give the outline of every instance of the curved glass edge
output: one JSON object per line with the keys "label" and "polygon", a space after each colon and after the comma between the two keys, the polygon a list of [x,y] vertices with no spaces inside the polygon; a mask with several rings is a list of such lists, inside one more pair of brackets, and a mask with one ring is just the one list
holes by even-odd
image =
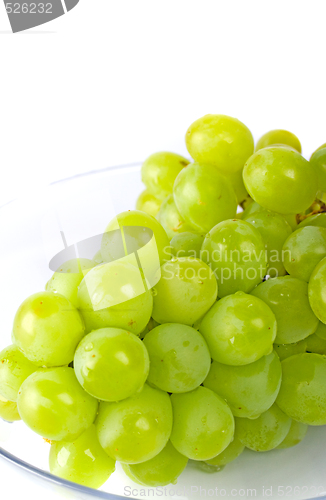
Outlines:
{"label": "curved glass edge", "polygon": [[[122,170],[130,168],[139,168],[142,164],[142,162],[135,162],[131,163],[111,166],[100,169],[96,169],[89,171],[81,173],[65,178],[54,181],[48,184],[44,184],[44,188],[51,188],[51,187],[61,183],[67,182],[81,178],[104,173],[107,172]],[[0,205],[0,210],[10,204],[14,203],[18,198],[14,198],[8,201],[2,205]]]}
{"label": "curved glass edge", "polygon": [[126,497],[118,495],[108,493],[98,490],[81,485],[72,482],[61,478],[43,470],[31,465],[8,452],[0,447],[0,457],[15,466],[34,476],[45,480],[53,484],[61,487],[63,486],[72,490],[76,492],[81,493],[87,496],[105,499],[116,500],[121,500]]}

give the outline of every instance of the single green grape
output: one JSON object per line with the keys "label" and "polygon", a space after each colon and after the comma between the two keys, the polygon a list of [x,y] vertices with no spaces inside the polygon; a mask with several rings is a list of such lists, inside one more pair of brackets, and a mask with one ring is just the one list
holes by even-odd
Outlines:
{"label": "single green grape", "polygon": [[97,399],[105,401],[118,401],[131,396],[142,388],[147,378],[149,371],[149,358],[147,350],[143,342],[133,334],[119,328],[103,328],[90,333],[83,338],[76,351],[74,359],[74,369],[79,382],[86,392]]}
{"label": "single green grape", "polygon": [[122,467],[127,476],[138,484],[153,487],[165,486],[169,484],[176,484],[178,478],[187,465],[188,459],[176,450],[169,440],[167,444],[160,453],[150,460],[137,464],[122,464]]}
{"label": "single green grape", "polygon": [[191,392],[180,394],[173,394],[171,397],[174,418],[171,439],[173,446],[183,455],[194,460],[201,460],[205,461],[213,458],[218,454],[224,451],[234,438],[234,419],[231,411],[227,403],[210,389],[201,386]]}
{"label": "single green grape", "polygon": [[308,282],[312,272],[316,266],[326,255],[326,228],[310,226],[306,226],[298,229],[288,237],[283,246],[283,260],[285,269],[291,276],[302,280]]}
{"label": "single green grape", "polygon": [[202,245],[204,240],[205,234],[198,234],[190,232],[186,232],[177,234],[172,238],[170,243],[171,247],[171,254],[177,258],[190,257],[196,258],[200,259],[200,253]]}
{"label": "single green grape", "polygon": [[[161,264],[170,258],[166,253],[166,249],[169,245],[169,239],[160,222],[150,215],[144,212],[136,210],[130,210],[121,213],[111,220],[106,229],[102,237],[101,250],[102,257],[105,262],[110,262],[117,259],[117,249],[118,251],[121,245],[120,241],[126,238],[126,231],[132,237],[128,239],[129,247],[125,244],[123,249],[126,255],[131,256],[135,250],[138,251],[139,257],[146,276],[147,277],[146,269],[156,269],[157,265],[157,252]],[[142,228],[147,228],[153,232],[154,239],[148,242],[148,232],[142,230]],[[133,230],[130,234],[130,227],[137,227],[139,230]],[[119,241],[115,240],[117,232],[119,233]],[[122,258],[119,254],[118,258]]]}
{"label": "single green grape", "polygon": [[310,306],[308,298],[308,286],[306,282],[290,276],[285,276],[267,280],[256,287],[250,294],[261,299],[268,305],[275,315],[277,323],[277,335],[274,343],[283,344],[291,344],[304,339],[314,332],[318,325],[318,321]]}
{"label": "single green grape", "polygon": [[4,349],[0,353],[0,395],[7,400],[15,402],[17,401],[18,392],[20,387],[26,378],[37,370],[37,366],[30,362],[16,346],[12,345]]}
{"label": "single green grape", "polygon": [[91,425],[84,433],[72,442],[66,441],[52,442],[49,457],[49,467],[51,473],[62,478],[82,485],[88,487],[97,489],[103,485],[108,479],[115,469],[115,461],[107,455],[100,445],[98,440],[95,426]]}
{"label": "single green grape", "polygon": [[291,418],[284,413],[275,403],[274,405],[256,419],[238,418],[235,419],[238,432],[239,439],[245,447],[258,452],[263,452],[271,450],[279,446],[287,436],[291,426]]}
{"label": "single green grape", "polygon": [[73,259],[66,262],[61,266],[60,266],[47,283],[45,289],[49,292],[59,293],[65,297],[76,307],[78,306],[77,297],[78,288],[82,280],[89,270],[97,265],[97,262],[87,259]]}
{"label": "single green grape", "polygon": [[25,424],[38,434],[47,439],[57,441],[65,440],[72,441],[81,435],[93,423],[97,413],[98,402],[84,391],[78,382],[73,369],[69,367],[58,367],[60,368],[41,369],[29,376],[23,383],[19,391],[17,403],[19,413]]}
{"label": "single green grape", "polygon": [[139,196],[136,202],[136,210],[144,212],[151,216],[156,217],[156,216],[159,211],[162,202],[163,201],[157,198],[147,190],[144,190]]}
{"label": "single green grape", "polygon": [[194,229],[190,224],[186,223],[180,214],[178,210],[174,201],[173,195],[171,194],[164,200],[157,215],[158,220],[164,228],[169,239],[171,239],[177,234],[181,234],[185,232],[193,231]]}
{"label": "single green grape", "polygon": [[305,353],[307,348],[307,342],[306,344],[307,339],[302,340],[296,343],[288,344],[281,344],[275,343],[274,345],[274,349],[278,355],[280,360],[282,361],[282,360],[294,355],[302,353]]}
{"label": "single green grape", "polygon": [[277,449],[284,449],[289,448],[295,446],[301,442],[305,437],[307,433],[308,429],[308,425],[292,420],[291,426],[289,431],[287,435],[283,441],[277,447]]}
{"label": "single green grape", "polygon": [[297,136],[290,132],[286,130],[279,129],[275,129],[268,132],[263,135],[258,141],[255,148],[255,151],[271,146],[280,145],[287,146],[291,147],[299,153],[302,151],[301,144]]}
{"label": "single green grape", "polygon": [[22,420],[18,412],[17,403],[15,402],[9,401],[0,395],[0,418],[1,418],[6,421],[11,422]]}
{"label": "single green grape", "polygon": [[154,194],[156,198],[162,200],[167,196],[172,193],[174,181],[179,172],[189,164],[189,160],[177,154],[169,152],[159,152],[153,154],[144,161],[141,170],[141,174],[142,180],[150,193]]}
{"label": "single green grape", "polygon": [[281,410],[296,421],[309,425],[317,426],[326,424],[326,357],[318,354],[310,353],[305,353],[292,356],[282,361],[282,382],[280,391],[276,401]]}
{"label": "single green grape", "polygon": [[282,253],[283,245],[286,240],[292,233],[292,229],[286,220],[280,215],[266,210],[254,213],[246,218],[246,222],[252,224],[260,233],[264,241],[267,252],[267,275],[274,277],[286,275],[286,272],[282,260],[283,256]]}
{"label": "single green grape", "polygon": [[62,296],[51,292],[41,292],[30,296],[21,304],[15,316],[14,321],[12,334],[13,342],[31,362],[39,366],[45,366],[50,367],[67,365],[73,360],[75,349],[85,333],[85,327],[81,316],[78,311],[69,300]]}
{"label": "single green grape", "polygon": [[166,445],[171,435],[173,418],[171,402],[168,394],[145,384],[142,391],[124,400],[113,403],[101,403],[96,423],[100,443],[109,456],[124,463],[134,464],[148,461],[160,453]]}
{"label": "single green grape", "polygon": [[193,163],[179,173],[174,184],[173,194],[175,203],[177,208],[184,220],[198,232],[206,232],[223,220],[234,217],[237,210],[237,201],[236,196],[230,181],[219,172],[214,166],[205,164]]}
{"label": "single green grape", "polygon": [[310,162],[316,172],[318,181],[318,190],[322,192],[326,192],[326,145],[324,148],[320,148],[314,152],[310,159]]}
{"label": "single green grape", "polygon": [[218,470],[233,461],[240,456],[240,454],[244,451],[245,447],[239,439],[238,434],[237,426],[236,426],[233,440],[227,447],[224,451],[220,453],[215,457],[205,462],[209,465],[213,466]]}
{"label": "single green grape", "polygon": [[237,292],[236,294],[230,295],[220,300],[210,309],[201,322],[199,330],[204,337],[208,345],[212,358],[220,363],[236,366],[245,365],[255,362],[263,356],[271,353],[273,348],[273,342],[276,336],[277,326],[275,317],[272,311],[263,301],[243,292]]}
{"label": "single green grape", "polygon": [[[249,204],[247,208],[242,212],[242,220],[245,220],[253,214],[259,212],[266,211],[266,209],[264,208],[256,202],[252,202],[254,203]],[[295,214],[291,214],[287,215],[282,214],[282,216],[290,226],[293,232],[294,231],[298,228],[298,226]],[[270,213],[274,214],[277,212],[273,212],[267,211]]]}
{"label": "single green grape", "polygon": [[80,285],[78,292],[78,306],[85,323],[87,333],[101,328],[112,327],[122,328],[138,335],[144,330],[151,316],[153,307],[153,298],[150,290],[146,290],[144,282],[138,268],[123,260],[119,260],[100,265],[90,271],[83,280]]}
{"label": "single green grape", "polygon": [[210,268],[201,260],[185,257],[186,258],[174,259],[164,264],[161,268],[161,278],[154,289],[154,304],[152,316],[159,324],[168,323],[180,323],[191,326],[210,309],[216,300],[218,288],[216,279]]}
{"label": "single green grape", "polygon": [[[305,342],[306,352],[318,354],[326,356],[326,340],[319,337],[315,334],[310,335],[306,340],[301,342]],[[318,324],[325,326],[321,323]]]}
{"label": "single green grape", "polygon": [[322,323],[326,323],[326,296],[325,292],[326,286],[326,257],[319,262],[313,271],[310,277],[308,288],[309,299],[310,305],[314,313],[317,317]]}
{"label": "single green grape", "polygon": [[319,227],[326,228],[326,213],[319,213],[307,217],[303,220],[302,220],[298,226],[298,229],[303,227],[310,226],[314,226]]}
{"label": "single green grape", "polygon": [[228,173],[227,176],[231,183],[234,191],[235,192],[238,204],[242,204],[249,196],[244,184],[243,180],[242,169],[238,171],[233,173]]}
{"label": "single green grape", "polygon": [[226,174],[232,173],[242,169],[245,162],[252,154],[254,150],[254,141],[251,132],[243,123],[236,119],[225,115],[216,115],[210,114],[202,117],[191,124],[186,133],[186,145],[189,152],[195,161],[213,165]]}
{"label": "single green grape", "polygon": [[315,332],[315,336],[316,334],[320,339],[325,340],[326,340],[326,325],[324,323],[320,322],[319,323],[317,329]]}
{"label": "single green grape", "polygon": [[251,224],[245,221],[232,219],[222,222],[217,225],[206,235],[201,252],[201,257],[203,261],[209,264],[215,275],[218,282],[219,293],[218,294],[220,298],[234,293],[238,291],[250,292],[256,285],[262,281],[266,273],[266,255],[265,246],[260,232]]}
{"label": "single green grape", "polygon": [[282,373],[281,363],[277,354],[273,352],[270,354],[262,357],[258,360],[252,363],[242,366],[231,366],[213,361],[209,374],[204,382],[204,386],[214,391],[226,401],[230,407],[234,416],[249,418],[256,418],[270,408],[275,401],[281,385]]}
{"label": "single green grape", "polygon": [[286,148],[274,147],[262,149],[251,156],[245,165],[243,173],[244,183],[249,194],[254,200],[265,208],[272,211],[283,214],[296,214],[304,211],[313,203],[318,189],[317,180],[317,176],[312,165],[299,154]]}
{"label": "single green grape", "polygon": [[149,382],[159,388],[170,393],[181,393],[191,391],[203,383],[210,369],[211,363],[211,357],[206,342],[200,333],[191,327],[181,324],[166,323],[151,330],[145,337],[144,342],[149,354],[150,362],[150,369],[148,377]]}

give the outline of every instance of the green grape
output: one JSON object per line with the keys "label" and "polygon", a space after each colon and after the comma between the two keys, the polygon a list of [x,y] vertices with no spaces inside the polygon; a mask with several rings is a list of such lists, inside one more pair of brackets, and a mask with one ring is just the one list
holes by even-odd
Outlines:
{"label": "green grape", "polygon": [[170,242],[172,255],[178,258],[187,257],[200,258],[200,253],[202,245],[204,240],[205,234],[197,234],[190,232],[183,232],[185,233],[178,234],[173,237]]}
{"label": "green grape", "polygon": [[[166,248],[169,247],[169,240],[165,231],[160,223],[153,216],[137,210],[130,210],[121,213],[111,220],[103,234],[101,246],[101,252],[104,262],[110,262],[116,259],[117,245],[112,241],[112,237],[119,228],[123,234],[123,238],[130,227],[138,227],[139,229],[136,233],[134,230],[131,234],[133,246],[135,245],[137,250],[141,249],[138,253],[142,253],[141,263],[144,269],[146,278],[147,276],[146,271],[147,267],[156,269],[156,263],[157,251],[161,264],[169,258],[166,252]],[[143,228],[147,228],[152,231],[155,239],[153,242],[148,242],[148,233],[141,230]],[[125,252],[132,255],[131,249],[125,248]]]}
{"label": "green grape", "polygon": [[264,241],[267,252],[267,275],[273,277],[285,275],[286,271],[282,262],[282,250],[285,240],[292,234],[292,230],[289,224],[281,215],[267,211],[259,211],[247,217],[246,221],[258,229]]}
{"label": "green grape", "polygon": [[138,268],[127,262],[121,260],[97,266],[88,273],[81,283],[78,292],[78,306],[81,314],[85,322],[87,334],[93,330],[109,327],[115,327],[127,330],[138,335],[144,330],[151,316],[153,307],[153,298],[150,290],[145,291],[146,289]]}
{"label": "green grape", "polygon": [[0,418],[1,418],[6,421],[11,422],[21,420],[21,418],[18,412],[17,406],[16,402],[9,401],[4,398],[0,395]]}
{"label": "green grape", "polygon": [[37,365],[49,367],[67,365],[73,360],[75,350],[79,342],[84,335],[85,327],[82,319],[79,313],[69,300],[62,296],[51,292],[41,292],[30,296],[22,303],[15,315],[12,334],[13,342],[31,362]]}
{"label": "green grape", "polygon": [[139,196],[136,202],[136,210],[145,212],[150,215],[154,217],[156,217],[157,214],[160,208],[162,201],[157,198],[147,190],[144,190]]}
{"label": "green grape", "polygon": [[227,176],[231,183],[234,191],[235,192],[238,204],[242,204],[249,196],[247,191],[244,185],[242,173],[242,169],[238,171],[233,173],[227,174]]}
{"label": "green grape", "polygon": [[193,123],[188,129],[186,135],[186,145],[189,152],[195,161],[213,165],[226,174],[232,173],[242,169],[245,162],[252,154],[254,150],[254,143],[252,135],[250,131],[243,123],[236,119],[225,115],[214,115],[210,114],[204,116]]}
{"label": "green grape", "polygon": [[310,306],[317,317],[322,323],[326,323],[326,296],[325,292],[326,284],[326,257],[319,262],[313,271],[310,278],[308,289]]}
{"label": "green grape", "polygon": [[142,391],[125,400],[113,403],[101,403],[96,425],[100,443],[109,456],[124,463],[134,464],[148,461],[160,453],[166,445],[171,435],[173,418],[170,397],[166,393],[145,384]]}
{"label": "green grape", "polygon": [[308,285],[303,281],[289,276],[285,276],[267,280],[255,288],[250,294],[261,299],[268,305],[275,315],[277,323],[277,335],[274,343],[283,344],[291,344],[304,339],[314,332],[318,325],[318,321],[310,306],[308,298]]}
{"label": "green grape", "polygon": [[177,208],[184,220],[198,232],[206,232],[223,220],[234,217],[237,210],[237,201],[236,196],[230,181],[219,172],[214,166],[205,164],[193,163],[179,173],[175,181],[173,192],[174,200]]}
{"label": "green grape", "polygon": [[275,401],[281,384],[282,372],[281,364],[279,358],[275,352],[272,353],[244,366],[230,366],[213,361],[209,374],[204,382],[204,386],[214,391],[226,401],[230,407],[234,416],[249,418],[256,418],[270,408]]}
{"label": "green grape", "polygon": [[249,194],[254,200],[265,208],[272,211],[283,214],[296,214],[304,211],[313,203],[318,189],[317,182],[317,176],[311,164],[298,153],[285,148],[275,147],[269,147],[271,148],[261,149],[251,156],[244,167],[243,176],[244,182]]}
{"label": "green grape", "polygon": [[16,346],[11,345],[0,352],[0,394],[7,400],[15,402],[17,401],[18,392],[20,387],[26,378],[37,370],[37,367],[28,360]]}
{"label": "green grape", "polygon": [[[305,342],[306,352],[318,354],[326,356],[326,340],[321,338],[315,334],[311,334],[308,338],[301,342]],[[319,323],[320,325],[323,323]]]}
{"label": "green grape", "polygon": [[326,424],[326,357],[318,354],[310,353],[305,353],[292,356],[282,361],[282,382],[280,391],[276,401],[281,410],[296,421],[309,425],[317,426]]}
{"label": "green grape", "polygon": [[271,146],[281,145],[287,147],[285,146],[289,146],[295,150],[299,153],[302,151],[301,144],[298,138],[292,133],[286,130],[279,129],[275,129],[268,132],[263,135],[258,141],[256,145],[255,151]]}
{"label": "green grape", "polygon": [[78,382],[73,369],[69,367],[58,367],[60,368],[41,369],[28,377],[23,383],[19,391],[17,403],[20,416],[26,425],[46,439],[58,441],[64,440],[73,441],[85,431],[93,423],[97,413],[98,402],[84,391]]}
{"label": "green grape", "polygon": [[288,237],[283,246],[283,260],[286,271],[293,277],[309,282],[310,277],[312,272],[316,266],[326,255],[326,228],[309,226],[298,229]]}
{"label": "green grape", "polygon": [[212,391],[204,387],[199,387],[193,391],[182,394],[173,394],[171,397],[174,418],[171,439],[173,446],[183,455],[194,460],[201,460],[205,461],[213,458],[226,449],[233,439],[234,435],[234,419],[231,410],[225,401]]}
{"label": "green grape", "polygon": [[74,361],[74,369],[79,382],[86,392],[97,399],[105,401],[118,401],[129,397],[142,388],[146,380],[149,370],[149,357],[145,345],[138,337],[124,330],[116,328],[104,328],[92,332],[83,338],[76,351]]}
{"label": "green grape", "polygon": [[148,333],[144,339],[144,343],[148,351],[150,360],[150,369],[148,377],[148,381],[163,390],[172,393],[179,393],[191,391],[202,384],[209,371],[211,363],[211,357],[206,343],[201,334],[194,329],[185,325],[168,323],[155,328]]}
{"label": "green grape", "polygon": [[167,196],[172,193],[174,181],[180,171],[189,164],[189,160],[177,154],[169,152],[159,152],[151,155],[143,164],[141,170],[141,174],[142,180],[149,192],[155,195],[158,199],[162,200]]}
{"label": "green grape", "polygon": [[[264,208],[256,202],[252,202],[242,213],[242,220],[247,220],[248,217],[255,213],[265,211],[267,210]],[[282,216],[290,226],[293,231],[297,229],[298,226],[295,214],[284,215],[284,213]],[[273,212],[267,211],[270,213],[275,214],[275,212]]]}
{"label": "green grape", "polygon": [[303,220],[302,220],[298,226],[298,229],[303,227],[310,226],[314,226],[319,227],[326,228],[326,213],[319,213],[307,217]]}
{"label": "green grape", "polygon": [[218,294],[221,298],[239,291],[250,292],[257,284],[261,282],[266,272],[266,255],[264,243],[260,233],[253,225],[241,220],[237,220],[233,219],[222,222],[214,227],[206,236],[202,247],[201,256],[202,260],[209,264],[215,275],[218,282]]}
{"label": "green grape", "polygon": [[277,447],[277,449],[284,449],[289,448],[295,446],[301,442],[304,438],[305,437],[308,430],[308,425],[292,420],[291,426],[289,431],[287,435],[283,441]]}
{"label": "green grape", "polygon": [[314,152],[310,159],[310,162],[316,172],[318,181],[318,190],[322,192],[326,192],[326,145],[324,148],[320,148]]}
{"label": "green grape", "polygon": [[239,439],[245,447],[258,452],[263,452],[271,450],[279,446],[285,439],[291,427],[291,418],[286,415],[275,403],[274,405],[256,419],[235,418]]}
{"label": "green grape", "polygon": [[281,361],[289,357],[298,354],[307,352],[306,351],[307,345],[306,343],[307,339],[305,339],[301,341],[296,343],[288,344],[279,344],[275,343],[274,345],[274,349],[278,355]]}
{"label": "green grape", "polygon": [[241,442],[239,439],[238,434],[237,426],[236,426],[233,440],[224,451],[219,454],[215,457],[210,460],[206,461],[207,465],[213,466],[218,470],[219,470],[240,456],[240,455],[244,450],[245,446]]}
{"label": "green grape", "polygon": [[276,335],[277,327],[275,317],[270,308],[262,301],[242,292],[237,292],[236,294],[225,297],[217,302],[209,311],[202,320],[199,331],[204,337],[208,345],[212,358],[220,363],[237,366],[249,364],[272,352],[273,344]]}
{"label": "green grape", "polygon": [[316,334],[320,339],[325,340],[326,340],[326,325],[324,323],[320,322],[319,323],[317,329],[315,332],[315,336]]}
{"label": "green grape", "polygon": [[95,426],[91,425],[86,431],[73,442],[62,441],[58,442],[52,442],[49,457],[49,465],[51,473],[62,478],[88,487],[97,489],[103,485],[108,479],[115,469],[115,461],[107,455],[100,445],[98,440]]}
{"label": "green grape", "polygon": [[82,280],[89,270],[97,265],[96,262],[88,259],[73,259],[68,261],[58,268],[58,269],[47,283],[45,289],[49,292],[54,292],[64,296],[67,299],[76,307],[78,306],[77,297],[78,288]]}
{"label": "green grape", "polygon": [[165,486],[171,483],[176,485],[177,479],[186,467],[188,459],[176,450],[169,440],[165,448],[160,453],[150,460],[137,464],[122,464],[122,467],[127,476],[138,484],[153,487]]}
{"label": "green grape", "polygon": [[158,221],[161,223],[167,234],[169,239],[171,239],[177,234],[192,231],[195,229],[183,219],[178,210],[174,201],[173,195],[171,194],[164,200],[158,213],[157,216]]}
{"label": "green grape", "polygon": [[214,303],[216,299],[218,289],[216,280],[214,275],[209,267],[199,259],[194,259],[186,256],[185,258],[175,259],[164,264],[161,268],[161,278],[155,287],[154,292],[154,304],[152,316],[159,323],[180,323],[191,326],[201,317],[205,314]]}

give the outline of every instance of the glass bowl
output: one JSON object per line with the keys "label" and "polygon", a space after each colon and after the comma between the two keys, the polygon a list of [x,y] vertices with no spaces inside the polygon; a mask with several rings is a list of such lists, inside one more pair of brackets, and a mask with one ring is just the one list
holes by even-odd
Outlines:
{"label": "glass bowl", "polygon": [[[49,264],[52,257],[64,247],[101,233],[114,215],[122,211],[134,208],[137,197],[143,189],[140,178],[140,165],[136,164],[102,170],[60,181],[37,193],[29,193],[25,197],[0,207],[1,254],[2,267],[1,272],[0,302],[2,311],[0,350],[11,343],[11,331],[13,318],[20,303],[31,294],[42,290],[52,274]],[[40,437],[32,432],[21,422],[10,424],[0,420],[0,476],[2,459],[17,470],[17,478],[20,473],[36,478],[54,492],[77,498],[100,498],[104,499],[162,497],[193,499],[204,497],[221,497],[244,498],[251,497],[259,499],[283,497],[301,499],[326,498],[326,433],[323,427],[310,427],[306,439],[299,445],[291,449],[257,453],[247,450],[236,460],[219,472],[209,473],[202,471],[195,462],[190,462],[176,484],[156,489],[138,486],[127,478],[118,463],[115,472],[100,490],[93,490],[53,476],[48,472],[48,461],[49,445]]]}

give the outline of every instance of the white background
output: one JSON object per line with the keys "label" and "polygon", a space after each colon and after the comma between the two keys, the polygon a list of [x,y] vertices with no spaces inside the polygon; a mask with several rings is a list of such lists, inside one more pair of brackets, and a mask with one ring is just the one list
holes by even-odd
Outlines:
{"label": "white background", "polygon": [[[25,33],[12,35],[4,7],[0,5],[1,74],[0,83],[0,206],[22,192],[27,194],[53,180],[102,167],[139,161],[157,150],[170,150],[185,154],[184,133],[191,122],[205,113],[223,113],[237,117],[249,126],[256,139],[270,128],[287,128],[298,135],[303,145],[305,157],[326,140],[325,110],[325,26],[326,4],[324,0],[297,1],[203,0],[80,0],[80,4],[67,15],[48,24]],[[37,484],[31,489],[19,475],[8,471],[4,463],[0,462],[0,479],[1,497],[8,487],[13,498],[44,499],[44,493]]]}

